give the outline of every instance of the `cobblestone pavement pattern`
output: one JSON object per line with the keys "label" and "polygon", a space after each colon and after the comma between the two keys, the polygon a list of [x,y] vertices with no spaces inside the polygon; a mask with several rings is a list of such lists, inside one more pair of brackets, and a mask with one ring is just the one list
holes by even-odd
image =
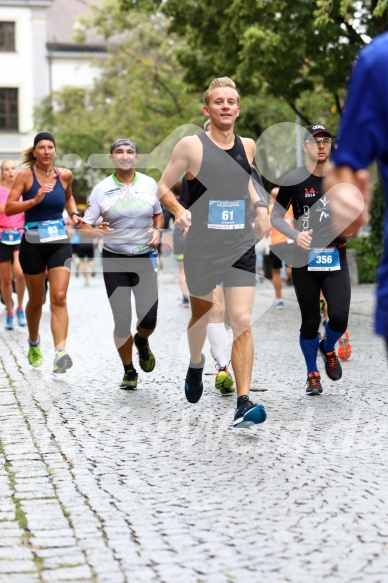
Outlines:
{"label": "cobblestone pavement pattern", "polygon": [[379,583],[387,580],[388,567],[387,426],[387,370],[382,342],[372,334],[373,286],[357,286],[353,291],[350,324],[353,356],[343,364],[344,376],[337,384],[328,380],[321,364],[324,393],[314,398],[304,396],[305,369],[299,347],[299,314],[292,287],[286,289],[286,310],[272,309],[273,291],[268,282],[257,287],[254,332],[256,350],[253,387],[269,389],[250,396],[264,403],[268,413],[267,423],[253,430],[231,429],[235,398],[222,398],[214,388],[213,366],[208,349],[204,396],[197,405],[189,405],[184,398],[183,381],[188,360],[185,333],[189,311],[179,308],[179,292],[172,273],[161,271],[159,324],[150,341],[158,363],[152,374],[139,374],[139,390],[131,392],[118,389],[123,372],[112,341],[113,322],[100,275],[86,288],[81,279],[72,278],[69,295],[70,329],[68,348],[76,365],[63,377],[54,378],[48,305],[44,307],[42,334],[44,362],[39,370],[27,365],[27,330],[6,331],[1,317],[0,408],[1,467],[0,472],[0,583],[91,582],[95,583],[150,582],[217,583],[236,582],[297,583],[342,582]]}

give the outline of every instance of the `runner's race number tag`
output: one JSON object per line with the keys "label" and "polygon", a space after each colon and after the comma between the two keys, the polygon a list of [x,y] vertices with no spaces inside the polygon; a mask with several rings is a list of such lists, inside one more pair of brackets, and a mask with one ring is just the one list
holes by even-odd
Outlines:
{"label": "runner's race number tag", "polygon": [[245,226],[245,201],[243,200],[228,201],[210,200],[209,203],[208,224],[208,228],[215,229],[243,229]]}
{"label": "runner's race number tag", "polygon": [[20,243],[21,241],[21,232],[18,230],[9,229],[11,230],[3,230],[1,236],[1,243],[8,245],[15,245]]}
{"label": "runner's race number tag", "polygon": [[38,228],[39,238],[41,243],[49,242],[53,242],[64,239],[68,238],[64,225],[64,222],[61,220],[49,220],[47,221],[42,221],[38,223]]}
{"label": "runner's race number tag", "polygon": [[338,248],[334,247],[328,248],[312,248],[309,253],[308,271],[336,271],[341,269],[340,262],[339,252]]}

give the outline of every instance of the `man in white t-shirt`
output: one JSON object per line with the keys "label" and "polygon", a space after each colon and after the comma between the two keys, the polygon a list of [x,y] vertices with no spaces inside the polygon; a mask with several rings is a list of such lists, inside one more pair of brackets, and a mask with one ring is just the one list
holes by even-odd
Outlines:
{"label": "man in white t-shirt", "polygon": [[[120,387],[124,389],[136,389],[138,376],[132,360],[132,348],[134,342],[139,354],[139,364],[143,371],[150,372],[155,368],[155,359],[149,345],[148,339],[156,327],[158,299],[157,280],[157,252],[163,220],[162,208],[157,197],[157,183],[151,178],[135,170],[137,158],[137,148],[135,143],[127,138],[120,138],[111,145],[110,158],[115,168],[114,173],[103,180],[94,187],[80,228],[90,232],[90,237],[104,237],[102,256],[104,281],[112,310],[115,324],[114,333],[115,344],[124,367],[124,377]],[[131,296],[133,292],[137,316],[137,333],[132,338],[131,329],[132,320],[131,305]],[[101,216],[103,221],[96,229],[94,226]]]}

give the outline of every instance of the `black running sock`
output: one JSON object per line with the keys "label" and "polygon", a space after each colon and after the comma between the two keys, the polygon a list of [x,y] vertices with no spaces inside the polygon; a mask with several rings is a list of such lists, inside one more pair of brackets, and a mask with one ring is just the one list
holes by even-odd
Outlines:
{"label": "black running sock", "polygon": [[135,370],[133,364],[134,363],[129,363],[131,364],[123,365],[124,367],[124,371],[127,372],[133,371]]}
{"label": "black running sock", "polygon": [[247,401],[249,400],[249,397],[247,395],[243,395],[239,397],[238,396],[237,403],[237,408],[238,408]]}
{"label": "black running sock", "polygon": [[136,345],[139,346],[143,347],[147,346],[148,342],[148,340],[147,338],[143,338],[137,333],[135,337],[136,337]]}

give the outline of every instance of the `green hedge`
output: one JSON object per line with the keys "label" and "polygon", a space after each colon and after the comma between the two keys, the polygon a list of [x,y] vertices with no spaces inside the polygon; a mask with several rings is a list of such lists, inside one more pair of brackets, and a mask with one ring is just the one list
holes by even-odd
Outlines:
{"label": "green hedge", "polygon": [[357,265],[358,269],[359,283],[374,283],[376,280],[376,274],[379,261],[376,254],[371,247],[370,242],[370,236],[360,236],[347,242],[347,248],[354,248],[356,251]]}
{"label": "green hedge", "polygon": [[384,196],[380,182],[377,182],[374,188],[373,199],[370,212],[371,217],[369,223],[370,233],[359,236],[356,238],[348,241],[347,247],[356,249],[359,278],[359,283],[374,283],[376,280],[377,269],[382,255],[383,247],[383,227],[384,205]]}

